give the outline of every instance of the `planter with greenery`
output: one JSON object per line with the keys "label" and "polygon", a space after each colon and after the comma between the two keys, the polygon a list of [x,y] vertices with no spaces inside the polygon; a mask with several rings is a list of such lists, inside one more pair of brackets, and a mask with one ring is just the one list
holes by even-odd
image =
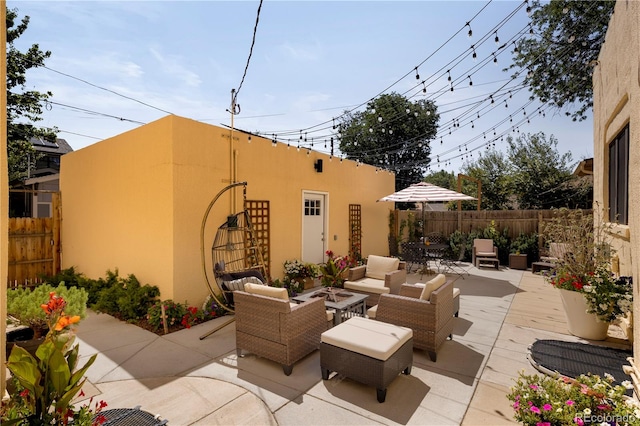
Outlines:
{"label": "planter with greenery", "polygon": [[594,375],[582,375],[575,379],[541,375],[527,375],[520,371],[516,384],[511,389],[507,397],[512,403],[515,420],[525,425],[545,426],[558,425],[588,425],[592,424],[619,425],[628,425],[637,424],[640,420],[640,407],[636,401],[626,395],[626,391],[633,387],[630,382],[624,382],[620,385],[613,385],[614,380],[612,376],[606,374],[604,378]]}
{"label": "planter with greenery", "polygon": [[348,271],[349,268],[357,266],[358,262],[349,256],[336,256],[330,249],[326,253],[328,258],[325,264],[320,266],[320,274],[322,285],[326,287],[332,287],[343,288],[344,282],[346,280]]}
{"label": "planter with greenery", "polygon": [[300,260],[288,260],[284,262],[284,268],[285,278],[291,281],[295,281],[303,285],[304,289],[308,289],[314,287],[314,279],[318,277],[320,271],[318,265],[312,263],[299,261]]}
{"label": "planter with greenery", "polygon": [[81,320],[79,315],[72,316],[64,313],[72,309],[64,299],[52,292],[46,302],[35,305],[44,313],[46,326],[49,330],[43,342],[38,348],[34,356],[19,346],[14,346],[6,364],[12,375],[12,384],[9,388],[10,396],[8,400],[3,402],[0,408],[0,423],[4,425],[42,425],[59,424],[90,425],[103,423],[105,419],[100,417],[99,412],[107,405],[102,400],[95,408],[85,405],[77,408],[71,403],[87,380],[83,376],[98,356],[93,354],[83,366],[78,366],[79,354],[79,345],[73,346],[74,335],[70,327]]}
{"label": "planter with greenery", "polygon": [[[579,210],[560,209],[553,218],[544,228],[543,235],[546,241],[562,244],[566,247],[564,257],[558,260],[553,272],[546,276],[547,281],[556,288],[560,289],[570,332],[579,337],[596,339],[583,334],[585,321],[583,317],[584,309],[573,306],[578,303],[585,303],[587,313],[593,317],[595,322],[608,323],[631,312],[633,300],[633,289],[630,277],[617,277],[610,271],[610,261],[614,251],[610,243],[611,235],[610,229],[612,225],[604,222],[600,216],[594,218],[593,214],[586,214]],[[579,312],[581,317],[577,318],[571,312]],[[600,339],[606,338],[606,334],[600,333]],[[574,297],[576,292],[582,297]],[[571,291],[575,294],[566,294]]]}
{"label": "planter with greenery", "polygon": [[73,287],[67,288],[64,283],[60,283],[57,287],[47,284],[43,284],[36,287],[32,290],[27,288],[12,289],[7,291],[7,314],[16,320],[18,324],[26,326],[32,329],[34,333],[34,338],[39,338],[47,334],[48,328],[47,315],[40,306],[46,304],[49,299],[51,293],[54,292],[66,300],[65,314],[73,316],[79,316],[82,320],[86,315],[87,294],[85,290]]}

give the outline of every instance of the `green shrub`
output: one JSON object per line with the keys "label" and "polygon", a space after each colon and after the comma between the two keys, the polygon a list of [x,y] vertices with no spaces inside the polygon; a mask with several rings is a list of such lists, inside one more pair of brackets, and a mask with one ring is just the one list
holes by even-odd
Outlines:
{"label": "green shrub", "polygon": [[136,320],[145,317],[149,309],[154,303],[160,294],[158,287],[145,284],[143,287],[135,276],[131,274],[125,279],[118,276],[117,269],[115,272],[107,271],[107,278],[99,284],[102,289],[95,304],[91,305],[91,308],[99,312],[107,313],[125,321]]}
{"label": "green shrub", "polygon": [[52,276],[43,276],[44,281],[55,285],[63,281],[67,287],[75,287],[82,288],[87,291],[88,296],[87,305],[90,306],[94,305],[98,300],[100,292],[110,284],[103,280],[96,280],[88,278],[81,273],[76,271],[74,267],[69,268],[61,271],[57,274]]}
{"label": "green shrub", "polygon": [[150,325],[154,327],[155,330],[159,330],[163,326],[162,315],[162,305],[165,309],[165,315],[168,327],[178,324],[180,324],[183,318],[187,313],[187,309],[185,305],[169,299],[167,300],[154,303],[148,310],[147,315],[147,319]]}
{"label": "green shrub", "polygon": [[535,261],[539,258],[538,235],[536,232],[529,234],[520,233],[516,239],[512,240],[510,247],[510,252],[513,253],[527,254],[528,265]]}
{"label": "green shrub", "polygon": [[15,318],[22,324],[33,328],[37,336],[46,328],[46,315],[41,305],[49,303],[49,293],[54,292],[65,299],[66,303],[64,311],[66,315],[73,316],[79,316],[83,320],[86,316],[87,294],[85,290],[74,287],[67,288],[64,283],[60,283],[57,287],[45,283],[33,289],[16,289],[7,291],[7,314]]}

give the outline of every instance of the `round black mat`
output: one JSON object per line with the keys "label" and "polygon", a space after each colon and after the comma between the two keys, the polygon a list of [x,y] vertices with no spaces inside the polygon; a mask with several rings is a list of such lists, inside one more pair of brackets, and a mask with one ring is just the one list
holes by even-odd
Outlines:
{"label": "round black mat", "polygon": [[631,378],[623,372],[623,365],[629,365],[627,358],[633,356],[632,351],[582,343],[553,340],[538,340],[530,347],[530,360],[536,368],[548,374],[558,373],[564,376],[575,378],[582,374],[594,374],[603,377],[605,373],[612,375],[617,385]]}

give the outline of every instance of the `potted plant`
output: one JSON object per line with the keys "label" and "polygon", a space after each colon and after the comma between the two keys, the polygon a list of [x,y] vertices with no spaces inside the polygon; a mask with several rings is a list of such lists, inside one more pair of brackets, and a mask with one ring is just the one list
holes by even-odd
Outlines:
{"label": "potted plant", "polygon": [[527,234],[521,233],[516,238],[512,240],[510,246],[509,267],[513,269],[521,269],[525,270],[533,260],[538,258],[538,233]]}
{"label": "potted plant", "polygon": [[603,378],[596,375],[582,375],[575,379],[542,375],[527,375],[520,371],[515,385],[511,387],[510,392],[507,397],[512,403],[515,420],[525,425],[547,426],[556,425],[585,425],[596,424],[619,425],[634,424],[640,417],[640,407],[636,401],[626,395],[626,390],[634,387],[628,380],[619,385],[614,385],[614,378],[608,374]]}
{"label": "potted plant", "polygon": [[352,267],[357,266],[357,261],[349,256],[337,256],[333,251],[329,250],[325,253],[328,258],[325,264],[320,266],[320,274],[322,285],[326,287],[332,287],[343,288],[344,282],[347,279],[346,274],[351,266]]}
{"label": "potted plant", "polygon": [[19,346],[14,346],[6,365],[13,377],[13,384],[8,401],[4,401],[0,407],[0,424],[7,425],[27,424],[31,425],[68,424],[85,425],[102,424],[106,419],[98,413],[107,405],[102,400],[94,407],[86,405],[77,408],[71,403],[87,380],[83,376],[96,359],[97,354],[92,355],[82,367],[78,366],[79,354],[79,345],[73,345],[74,336],[70,327],[81,320],[79,315],[72,316],[65,313],[69,307],[65,299],[51,292],[47,302],[36,305],[45,315],[45,320],[48,330],[43,342],[38,348],[34,356]]}
{"label": "potted plant", "polygon": [[23,288],[7,290],[7,313],[13,322],[29,328],[28,334],[21,332],[13,336],[7,335],[7,354],[9,354],[15,343],[30,349],[34,354],[36,349],[43,341],[45,336],[49,330],[48,318],[46,312],[40,307],[48,302],[51,292],[55,293],[65,298],[65,314],[73,316],[77,316],[81,319],[85,318],[86,314],[87,292],[83,289],[74,287],[68,288],[61,282],[57,287],[47,284],[43,284],[33,289]]}
{"label": "potted plant", "polygon": [[596,340],[606,339],[609,322],[621,317],[631,311],[633,294],[630,278],[617,277],[610,271],[610,260],[614,251],[610,243],[610,225],[602,221],[600,216],[595,218],[592,214],[584,214],[581,210],[573,211],[562,208],[543,229],[543,235],[547,241],[563,244],[566,249],[563,258],[559,259],[554,269],[546,275],[547,281],[560,290],[570,333],[580,337]]}
{"label": "potted plant", "polygon": [[304,262],[297,260],[288,260],[284,262],[285,278],[291,281],[296,281],[301,284],[305,290],[313,287],[314,279],[318,277],[319,273],[319,269],[317,265],[308,262]]}

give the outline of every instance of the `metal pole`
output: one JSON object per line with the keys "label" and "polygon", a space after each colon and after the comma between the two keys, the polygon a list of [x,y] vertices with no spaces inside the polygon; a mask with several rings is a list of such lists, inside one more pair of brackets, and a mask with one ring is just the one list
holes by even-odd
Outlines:
{"label": "metal pole", "polygon": [[[230,122],[231,122],[230,131],[229,148],[230,174],[229,183],[234,185],[235,181],[234,171],[233,156],[233,135],[234,127],[235,103],[235,89],[231,89]],[[235,196],[235,188],[231,192],[230,216],[235,213],[235,205],[236,201]]]}

